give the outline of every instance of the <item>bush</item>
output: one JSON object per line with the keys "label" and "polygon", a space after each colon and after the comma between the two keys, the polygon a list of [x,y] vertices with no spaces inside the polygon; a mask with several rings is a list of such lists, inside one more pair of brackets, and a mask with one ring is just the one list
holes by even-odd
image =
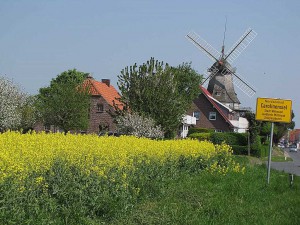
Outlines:
{"label": "bush", "polygon": [[260,150],[257,156],[260,157],[265,157],[269,155],[269,153],[270,141],[265,141],[264,144],[261,144],[260,149]]}
{"label": "bush", "polygon": [[[246,146],[247,144],[247,134],[235,133],[229,133],[231,132],[225,133],[217,133],[207,132],[205,133],[199,132],[195,133],[193,133],[188,136],[191,138],[195,138],[199,140],[207,140],[212,142],[215,144],[220,144],[224,142],[229,145],[234,146],[232,145],[241,146]],[[200,129],[204,131],[203,127],[202,129],[201,127]],[[194,130],[191,131],[194,132]]]}
{"label": "bush", "polygon": [[233,150],[233,154],[236,155],[247,155],[248,153],[248,146],[247,146],[231,145],[231,146]]}
{"label": "bush", "polygon": [[151,118],[144,117],[139,115],[136,113],[128,113],[123,116],[121,116],[117,117],[116,122],[117,120],[117,129],[119,133],[127,135],[132,135],[138,137],[144,137],[156,139],[160,139],[164,137],[164,133],[161,127],[162,126],[157,126],[155,125],[155,121]]}
{"label": "bush", "polygon": [[214,132],[214,131],[213,129],[201,128],[196,128],[192,127],[194,128],[189,128],[188,132],[188,136],[194,133],[207,133]]}
{"label": "bush", "polygon": [[215,144],[220,144],[225,141],[228,145],[238,145],[243,146],[247,145],[247,139],[246,134],[236,133],[212,133],[211,136],[211,141]]}
{"label": "bush", "polygon": [[203,140],[211,141],[211,134],[213,133],[192,133],[192,134],[188,136],[193,139],[198,139],[200,141],[205,141]]}
{"label": "bush", "polygon": [[261,150],[261,137],[257,135],[257,136],[254,137],[254,140],[252,144],[251,145],[251,153],[256,156],[260,157],[261,153],[260,154]]}

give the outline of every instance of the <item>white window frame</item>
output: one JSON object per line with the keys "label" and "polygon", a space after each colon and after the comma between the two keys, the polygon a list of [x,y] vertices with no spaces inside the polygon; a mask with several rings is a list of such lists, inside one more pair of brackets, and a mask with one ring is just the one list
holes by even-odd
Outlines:
{"label": "white window frame", "polygon": [[209,120],[216,120],[216,112],[209,112]]}
{"label": "white window frame", "polygon": [[[196,120],[199,120],[200,118],[200,112],[198,111],[194,111],[193,113],[193,117],[196,117]],[[199,114],[198,115],[198,117],[195,116],[195,113]]]}

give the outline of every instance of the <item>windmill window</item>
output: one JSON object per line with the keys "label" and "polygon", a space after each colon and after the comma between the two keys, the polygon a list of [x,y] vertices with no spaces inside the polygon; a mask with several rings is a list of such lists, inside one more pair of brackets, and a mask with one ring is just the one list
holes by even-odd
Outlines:
{"label": "windmill window", "polygon": [[216,120],[216,112],[210,112],[209,115],[209,120]]}
{"label": "windmill window", "polygon": [[103,112],[104,111],[104,107],[103,104],[97,104],[97,112]]}
{"label": "windmill window", "polygon": [[199,120],[200,118],[200,112],[198,111],[194,111],[193,113],[193,117],[196,117],[196,120]]}

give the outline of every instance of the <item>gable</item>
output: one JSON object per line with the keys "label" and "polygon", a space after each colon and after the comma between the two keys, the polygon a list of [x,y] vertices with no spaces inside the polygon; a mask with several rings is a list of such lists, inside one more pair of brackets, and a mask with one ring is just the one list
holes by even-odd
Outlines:
{"label": "gable", "polygon": [[117,105],[119,109],[123,109],[123,105],[118,99],[121,97],[117,90],[111,85],[109,84],[97,81],[92,78],[89,78],[85,80],[83,85],[89,87],[89,91],[91,95],[96,96],[102,96],[109,105],[113,107],[115,103]]}

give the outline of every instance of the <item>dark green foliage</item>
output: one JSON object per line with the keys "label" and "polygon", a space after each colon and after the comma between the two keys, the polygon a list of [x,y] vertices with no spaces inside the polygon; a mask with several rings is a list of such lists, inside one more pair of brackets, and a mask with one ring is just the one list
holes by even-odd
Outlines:
{"label": "dark green foliage", "polygon": [[205,133],[214,132],[214,131],[213,129],[203,128],[197,128],[191,127],[193,128],[189,128],[188,132],[188,136],[194,133]]}
{"label": "dark green foliage", "polygon": [[254,140],[251,144],[250,146],[251,150],[251,154],[252,154],[259,157],[260,156],[261,146],[261,137],[258,135],[256,135]]}
{"label": "dark green foliage", "polygon": [[236,133],[227,132],[225,133],[212,133],[211,136],[211,141],[215,144],[222,144],[220,143],[225,142],[229,145],[247,145],[247,141],[246,134]]}
{"label": "dark green foliage", "polygon": [[[255,114],[251,112],[246,112],[246,117],[249,122],[249,127],[251,143],[254,143],[254,141],[257,135],[263,136],[267,136],[271,134],[271,122],[261,121],[259,121],[255,120]],[[288,129],[294,129],[295,125],[295,121],[291,121],[291,123],[274,123],[273,136],[273,141],[276,145],[282,137],[287,133]],[[292,110],[292,113],[291,118],[293,119],[295,116]]]}
{"label": "dark green foliage", "polygon": [[[273,140],[276,145],[282,137],[287,133],[288,129],[294,129],[295,125],[295,122],[293,121],[290,122],[292,123],[274,123],[275,127],[277,127],[277,130],[273,137]],[[294,112],[292,110],[292,113],[291,118],[293,119],[295,116]]]}
{"label": "dark green foliage", "polygon": [[22,130],[23,133],[25,133],[33,129],[34,126],[37,121],[39,113],[36,106],[37,96],[27,96],[25,101],[21,108],[20,107],[21,115],[21,121],[20,128],[18,129]]}
{"label": "dark green foliage", "polygon": [[183,64],[177,67],[173,67],[158,61],[152,58],[142,65],[139,66],[135,64],[122,70],[120,75],[118,77],[118,86],[122,96],[120,100],[124,105],[125,110],[130,109],[130,111],[154,119],[156,125],[160,125],[165,133],[165,137],[173,138],[178,128],[181,123],[182,117],[190,106],[192,102],[200,93],[199,85],[201,82],[202,77],[199,75],[192,69],[190,64]]}
{"label": "dark green foliage", "polygon": [[[213,132],[205,133],[194,133],[192,129],[192,134],[189,135],[190,138],[195,138],[201,140],[206,140],[210,141],[215,144],[220,144],[224,142],[228,144],[229,145],[238,145],[243,146],[247,145],[247,134],[235,133],[230,132],[222,133]],[[205,131],[205,129],[201,128],[200,129],[201,131]]]}
{"label": "dark green foliage", "polygon": [[37,107],[40,113],[41,119],[44,123],[44,124],[57,126],[58,127],[66,132],[72,130],[83,130],[87,129],[88,123],[88,113],[90,102],[90,98],[87,88],[82,86],[82,83],[88,74],[73,69],[64,72],[58,75],[56,79],[52,79],[50,86],[40,89],[39,92],[37,104]]}
{"label": "dark green foliage", "polygon": [[233,152],[234,155],[248,155],[248,146],[232,145],[231,145]]}
{"label": "dark green foliage", "polygon": [[265,143],[267,144],[263,144],[261,145],[259,153],[256,155],[261,158],[266,157],[269,155],[269,147],[270,147],[269,143]]}

